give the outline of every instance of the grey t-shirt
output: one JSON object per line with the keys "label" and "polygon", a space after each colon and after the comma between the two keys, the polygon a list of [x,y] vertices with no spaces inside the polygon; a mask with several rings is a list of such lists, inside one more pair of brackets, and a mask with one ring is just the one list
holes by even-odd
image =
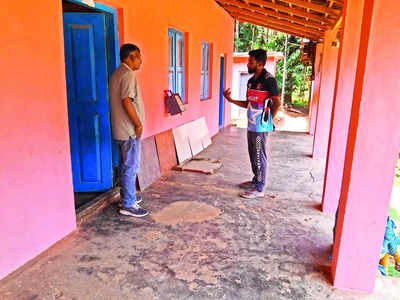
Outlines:
{"label": "grey t-shirt", "polygon": [[121,63],[117,69],[113,74],[110,81],[110,87],[109,85],[110,95],[111,120],[113,136],[117,140],[129,140],[129,138],[136,138],[135,126],[124,109],[122,100],[126,98],[131,98],[134,107],[143,126],[145,118],[144,106],[141,95],[134,72],[125,63]]}

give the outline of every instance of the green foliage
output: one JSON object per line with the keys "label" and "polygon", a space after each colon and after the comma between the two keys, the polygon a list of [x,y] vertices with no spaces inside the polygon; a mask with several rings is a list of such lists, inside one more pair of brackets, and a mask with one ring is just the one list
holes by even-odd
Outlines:
{"label": "green foliage", "polygon": [[396,223],[396,224],[400,226],[400,216],[398,211],[393,207],[391,207],[390,210],[389,215]]}
{"label": "green foliage", "polygon": [[[390,207],[389,215],[395,222],[397,226],[400,226],[400,212],[394,207]],[[400,153],[395,170],[395,174],[394,185],[396,186],[400,186]],[[394,267],[394,265],[389,265],[388,275],[392,277],[396,277],[400,278],[400,272],[397,271]],[[395,199],[395,201],[400,201],[400,199]]]}
{"label": "green foliage", "polygon": [[400,186],[400,156],[399,154],[399,159],[398,159],[395,171],[395,176],[394,183],[396,186]]}
{"label": "green foliage", "polygon": [[308,104],[308,99],[309,91],[306,91],[303,96],[302,96],[295,92],[293,92],[292,97],[292,104],[296,105],[297,106],[301,106],[306,107]]}
{"label": "green foliage", "polygon": [[[308,93],[311,82],[308,80],[311,74],[312,68],[301,63],[300,58],[300,43],[301,39],[293,36],[288,35],[287,62],[287,70],[285,86],[285,103],[298,103],[307,105],[308,101]],[[235,35],[235,50],[241,52],[247,52],[252,49],[262,48],[268,51],[285,52],[285,45],[286,35],[282,33],[266,28],[245,23],[239,23],[239,36]],[[276,76],[279,87],[282,88],[284,68],[284,61],[280,60],[277,65]]]}
{"label": "green foliage", "polygon": [[400,278],[400,272],[398,272],[395,268],[395,266],[391,264],[390,266],[389,264],[388,271],[388,275],[392,277],[395,277]]}

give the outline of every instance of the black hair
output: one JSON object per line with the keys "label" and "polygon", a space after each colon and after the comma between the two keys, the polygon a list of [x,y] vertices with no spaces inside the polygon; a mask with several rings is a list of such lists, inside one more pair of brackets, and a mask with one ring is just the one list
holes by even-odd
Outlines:
{"label": "black hair", "polygon": [[125,44],[121,46],[120,51],[120,60],[123,61],[130,56],[129,55],[129,54],[135,51],[141,52],[140,51],[140,50],[136,45],[130,44]]}
{"label": "black hair", "polygon": [[252,50],[249,52],[249,56],[251,56],[255,58],[255,59],[258,63],[262,63],[265,66],[267,59],[267,52],[263,49],[255,49],[257,50]]}

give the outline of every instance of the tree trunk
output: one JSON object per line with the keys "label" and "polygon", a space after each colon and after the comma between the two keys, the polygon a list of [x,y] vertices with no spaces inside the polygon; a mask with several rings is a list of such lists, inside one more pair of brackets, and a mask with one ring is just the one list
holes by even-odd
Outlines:
{"label": "tree trunk", "polygon": [[[236,19],[235,21],[235,36],[238,41],[239,39],[239,37],[240,31],[239,23]],[[235,43],[234,51],[237,52],[238,52],[238,49],[236,44]]]}
{"label": "tree trunk", "polygon": [[285,42],[284,59],[284,65],[282,81],[282,93],[281,98],[284,103],[285,103],[286,97],[285,98],[286,86],[287,68],[287,55],[288,39],[288,35],[286,35]]}
{"label": "tree trunk", "polygon": [[252,25],[252,34],[251,49],[249,50],[252,50],[254,45],[255,31],[255,27],[256,26]]}

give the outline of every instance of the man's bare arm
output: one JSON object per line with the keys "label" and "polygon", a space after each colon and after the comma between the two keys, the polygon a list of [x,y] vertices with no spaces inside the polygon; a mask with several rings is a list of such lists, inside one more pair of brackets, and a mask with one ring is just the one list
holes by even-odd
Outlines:
{"label": "man's bare arm", "polygon": [[272,108],[271,110],[272,116],[274,119],[277,114],[281,105],[281,103],[280,96],[275,96],[273,97],[272,98]]}
{"label": "man's bare arm", "polygon": [[143,129],[142,125],[135,108],[134,107],[132,103],[132,99],[130,98],[126,98],[122,100],[123,106],[133,124],[135,125],[136,135],[138,138],[141,137]]}
{"label": "man's bare arm", "polygon": [[231,98],[231,93],[230,89],[227,89],[223,91],[223,94],[227,101],[241,107],[246,108],[247,108],[248,104],[248,101],[243,101],[235,100]]}

